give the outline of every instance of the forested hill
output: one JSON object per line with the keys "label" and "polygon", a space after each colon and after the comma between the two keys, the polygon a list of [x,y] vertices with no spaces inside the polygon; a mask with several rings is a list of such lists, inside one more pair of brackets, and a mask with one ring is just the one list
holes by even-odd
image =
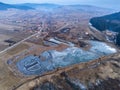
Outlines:
{"label": "forested hill", "polygon": [[116,44],[120,46],[120,12],[116,13],[113,14],[109,15],[108,15],[101,17],[95,17],[90,20],[90,22],[92,25],[94,27],[101,31],[108,30],[116,32],[118,32],[118,34],[116,36]]}
{"label": "forested hill", "polygon": [[95,17],[90,20],[90,22],[93,26],[99,30],[101,30],[102,31],[108,29],[106,30],[110,30],[116,32],[120,32],[120,12],[116,13],[113,14],[100,17]]}

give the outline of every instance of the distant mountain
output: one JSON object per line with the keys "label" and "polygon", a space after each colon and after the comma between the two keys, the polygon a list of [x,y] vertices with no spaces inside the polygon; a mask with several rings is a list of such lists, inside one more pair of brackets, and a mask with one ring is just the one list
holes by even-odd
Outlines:
{"label": "distant mountain", "polygon": [[5,3],[0,2],[0,10],[7,10],[9,8],[16,8],[14,6],[7,4],[3,4]]}
{"label": "distant mountain", "polygon": [[73,11],[77,11],[80,10],[78,11],[91,12],[102,12],[100,11],[104,12],[108,12],[111,11],[112,13],[113,10],[105,8],[98,7],[89,5],[78,5],[80,4],[76,5],[63,5],[48,3],[43,3],[39,4],[33,3],[22,3],[24,4],[20,4],[18,5],[22,6],[20,5],[30,7],[36,9],[42,10],[47,9],[48,10],[53,9],[59,11],[60,10],[64,10],[62,11],[66,10]]}
{"label": "distant mountain", "polygon": [[49,3],[44,3],[38,4],[34,3],[30,3],[16,4],[7,4],[0,2],[0,10],[6,10],[11,8],[23,10],[36,9],[41,10],[45,10],[50,11],[48,10],[53,10],[60,11],[58,10],[62,11],[60,10],[65,11],[63,10],[70,11],[74,11],[72,12],[77,11],[91,12],[89,13],[93,12],[97,12],[95,13],[103,11],[101,12],[107,12],[112,11],[112,10],[104,8],[96,7],[97,6],[83,5],[61,5]]}
{"label": "distant mountain", "polygon": [[63,5],[54,4],[46,3],[39,4],[33,3],[25,3],[23,4],[18,4],[21,5],[31,7],[36,9],[37,8],[49,8],[47,9],[53,8],[57,8]]}
{"label": "distant mountain", "polygon": [[92,11],[96,12],[97,10],[97,12],[105,10],[104,11],[108,10],[106,11],[110,11],[112,9],[98,7],[97,6],[85,5],[68,5],[68,6],[78,10],[84,10],[82,11],[92,12],[90,11],[94,12]]}
{"label": "distant mountain", "polygon": [[24,10],[31,10],[32,9],[33,11],[34,8],[26,6],[20,5],[15,5],[13,6],[17,9]]}
{"label": "distant mountain", "polygon": [[5,10],[13,8],[13,9],[17,9],[24,10],[33,9],[33,8],[26,6],[24,6],[20,5],[22,6],[18,5],[7,4],[0,2],[0,10]]}

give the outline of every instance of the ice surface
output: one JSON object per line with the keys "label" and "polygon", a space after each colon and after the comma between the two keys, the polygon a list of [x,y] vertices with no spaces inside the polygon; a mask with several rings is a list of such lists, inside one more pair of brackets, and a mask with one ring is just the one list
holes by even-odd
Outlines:
{"label": "ice surface", "polygon": [[111,54],[117,52],[116,49],[113,48],[102,42],[94,41],[90,41],[90,44],[93,46],[89,49],[91,50],[86,51],[81,49],[81,48],[74,47],[70,47],[62,51],[51,50],[47,51],[44,52],[37,57],[38,56],[29,55],[31,56],[26,57],[18,62],[17,61],[17,66],[18,68],[23,74],[28,75],[40,75],[45,73],[45,72],[53,70],[59,67],[64,67],[75,64],[83,62],[85,62],[96,59],[102,56]]}
{"label": "ice surface", "polygon": [[90,41],[90,42],[92,46],[93,47],[89,50],[92,52],[94,52],[100,55],[108,55],[114,53],[116,53],[118,51],[114,48],[113,48],[102,42],[94,41]]}

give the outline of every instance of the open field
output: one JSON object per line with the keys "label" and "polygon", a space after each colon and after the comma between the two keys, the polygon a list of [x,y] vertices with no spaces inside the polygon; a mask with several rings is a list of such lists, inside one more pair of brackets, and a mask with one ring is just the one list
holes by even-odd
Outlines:
{"label": "open field", "polygon": [[28,48],[29,46],[26,44],[19,44],[19,45],[11,49],[7,52],[8,54],[13,55],[22,51],[23,50]]}
{"label": "open field", "polygon": [[0,43],[5,43],[4,40],[6,40],[12,37],[7,35],[1,34],[0,35]]}

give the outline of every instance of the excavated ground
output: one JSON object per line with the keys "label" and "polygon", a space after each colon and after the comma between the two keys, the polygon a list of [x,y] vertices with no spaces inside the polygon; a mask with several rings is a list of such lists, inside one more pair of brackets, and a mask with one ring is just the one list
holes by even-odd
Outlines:
{"label": "excavated ground", "polygon": [[45,75],[38,77],[24,84],[17,87],[16,86],[16,90],[120,90],[120,53],[112,55],[106,57],[102,57],[96,60],[84,63],[77,64],[66,68],[58,69],[50,73],[46,73]]}

